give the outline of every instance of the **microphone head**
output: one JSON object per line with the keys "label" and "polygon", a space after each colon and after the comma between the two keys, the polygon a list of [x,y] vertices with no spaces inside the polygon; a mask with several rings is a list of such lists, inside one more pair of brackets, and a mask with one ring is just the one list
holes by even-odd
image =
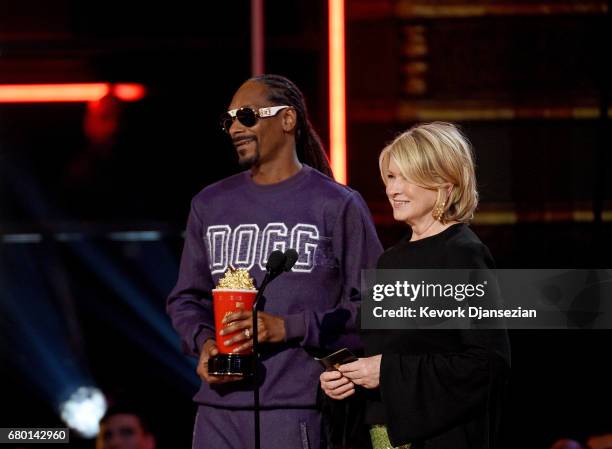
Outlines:
{"label": "microphone head", "polygon": [[266,264],[266,271],[270,273],[278,272],[282,270],[285,264],[286,256],[280,250],[275,250],[269,255],[268,260]]}
{"label": "microphone head", "polygon": [[284,254],[285,258],[284,269],[285,272],[289,272],[298,260],[299,256],[298,252],[294,249],[290,248]]}

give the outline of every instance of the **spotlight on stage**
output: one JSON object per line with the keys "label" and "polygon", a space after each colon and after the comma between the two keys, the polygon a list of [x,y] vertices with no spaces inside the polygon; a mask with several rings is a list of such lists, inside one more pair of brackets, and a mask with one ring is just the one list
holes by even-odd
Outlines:
{"label": "spotlight on stage", "polygon": [[106,411],[107,406],[105,398],[102,392],[98,389],[94,387],[83,387],[78,388],[67,400],[60,405],[60,410],[61,416],[66,425],[77,432],[85,438],[94,438],[97,434],[99,430],[99,422]]}

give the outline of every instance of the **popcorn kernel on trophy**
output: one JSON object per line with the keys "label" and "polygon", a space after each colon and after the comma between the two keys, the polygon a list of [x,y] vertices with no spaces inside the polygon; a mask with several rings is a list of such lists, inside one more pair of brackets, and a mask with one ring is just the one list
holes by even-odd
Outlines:
{"label": "popcorn kernel on trophy", "polygon": [[208,372],[212,375],[230,375],[247,376],[252,375],[253,371],[254,358],[252,348],[238,353],[233,351],[242,345],[244,341],[227,346],[223,343],[244,330],[239,330],[222,336],[218,333],[223,329],[222,319],[232,313],[242,310],[251,310],[257,293],[254,283],[247,270],[230,267],[219,281],[217,287],[213,291],[213,301],[216,341],[219,354],[209,359],[208,366]]}

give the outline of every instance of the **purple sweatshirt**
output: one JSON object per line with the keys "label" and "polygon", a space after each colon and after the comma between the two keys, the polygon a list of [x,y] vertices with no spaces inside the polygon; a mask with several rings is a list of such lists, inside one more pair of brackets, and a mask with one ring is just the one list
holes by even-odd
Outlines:
{"label": "purple sweatshirt", "polygon": [[[267,286],[263,311],[285,318],[286,343],[261,344],[264,379],[260,392],[261,408],[313,407],[316,402],[318,378],[323,369],[307,350],[320,349],[326,354],[346,346],[352,348],[360,346],[357,334],[357,310],[359,306],[360,270],[374,267],[382,249],[366,204],[357,192],[339,184],[305,164],[298,173],[287,180],[271,185],[259,185],[253,182],[248,171],[237,174],[205,188],[193,198],[188,221],[178,280],[167,301],[167,309],[174,327],[180,335],[185,352],[197,357],[204,342],[215,335],[211,291],[229,266],[247,269],[259,286],[264,276],[267,258],[272,251],[293,248],[299,253],[299,258],[291,272],[283,274]],[[250,408],[254,404],[250,381],[240,381],[211,386],[204,381],[195,398],[197,403],[226,408]]]}

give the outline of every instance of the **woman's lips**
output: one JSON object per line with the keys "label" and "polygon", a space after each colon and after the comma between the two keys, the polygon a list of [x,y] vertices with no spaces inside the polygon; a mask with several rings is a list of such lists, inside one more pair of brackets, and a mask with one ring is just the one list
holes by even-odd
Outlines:
{"label": "woman's lips", "polygon": [[408,204],[410,202],[408,201],[403,201],[393,200],[392,203],[394,208],[399,208],[404,206]]}

